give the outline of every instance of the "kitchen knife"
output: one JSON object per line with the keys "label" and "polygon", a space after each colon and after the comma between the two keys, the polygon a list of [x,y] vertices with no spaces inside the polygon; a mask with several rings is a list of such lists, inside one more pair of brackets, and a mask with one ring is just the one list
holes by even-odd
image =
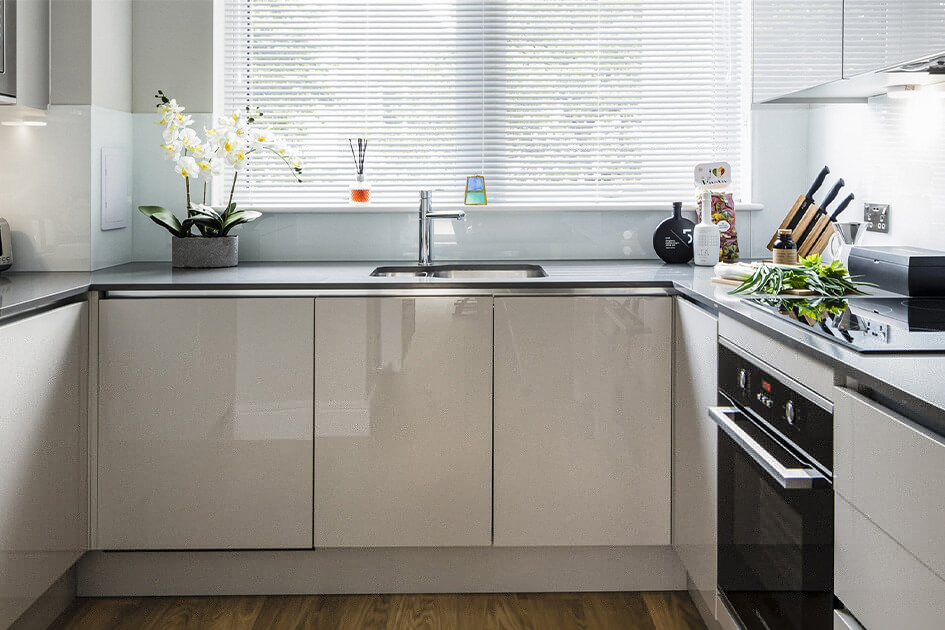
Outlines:
{"label": "kitchen knife", "polygon": [[802,234],[800,238],[795,238],[798,248],[798,253],[800,256],[805,242],[808,242],[808,247],[812,244],[807,240],[814,235],[818,235],[829,221],[829,216],[826,211],[827,206],[832,203],[839,193],[840,189],[846,184],[841,177],[827,194],[817,212],[815,219],[810,222],[806,229]]}
{"label": "kitchen knife", "polygon": [[830,222],[836,222],[838,215],[842,213],[852,201],[854,198],[854,194],[852,193],[844,199],[830,217]]}
{"label": "kitchen knife", "polygon": [[825,180],[830,171],[828,167],[824,166],[806,194],[805,199],[798,211],[791,219],[785,229],[794,229],[797,225],[804,213],[813,202],[813,196],[819,189]]}
{"label": "kitchen knife", "polygon": [[844,211],[854,198],[854,194],[852,193],[842,201],[834,212],[830,215],[829,220],[816,238],[811,238],[812,245],[806,254],[821,254],[827,247],[830,239],[834,233],[831,223],[836,223],[836,218]]}
{"label": "kitchen knife", "polygon": [[[813,196],[819,189],[822,185],[830,171],[828,167],[824,166],[803,198],[799,200],[801,205],[795,204],[796,209],[792,209],[784,219],[778,229],[789,229],[794,230],[807,210],[813,203]],[[775,235],[771,239],[767,247],[771,250],[778,231],[775,231]]]}

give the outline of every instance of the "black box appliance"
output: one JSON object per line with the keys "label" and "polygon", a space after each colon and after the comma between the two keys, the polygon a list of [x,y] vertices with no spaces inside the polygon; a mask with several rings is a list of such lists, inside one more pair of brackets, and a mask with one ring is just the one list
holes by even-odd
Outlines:
{"label": "black box appliance", "polygon": [[851,249],[848,267],[851,276],[858,281],[873,283],[885,290],[909,296],[945,296],[945,252],[905,246],[866,247],[857,246]]}

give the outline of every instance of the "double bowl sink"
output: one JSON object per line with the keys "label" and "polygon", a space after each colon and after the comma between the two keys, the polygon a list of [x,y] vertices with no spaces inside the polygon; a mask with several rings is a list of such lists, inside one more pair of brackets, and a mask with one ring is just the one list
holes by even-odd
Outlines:
{"label": "double bowl sink", "polygon": [[441,264],[425,266],[412,265],[396,266],[384,266],[376,268],[370,275],[374,277],[401,277],[457,279],[493,278],[500,279],[514,279],[548,277],[542,266],[531,264],[505,263],[484,263],[482,264]]}

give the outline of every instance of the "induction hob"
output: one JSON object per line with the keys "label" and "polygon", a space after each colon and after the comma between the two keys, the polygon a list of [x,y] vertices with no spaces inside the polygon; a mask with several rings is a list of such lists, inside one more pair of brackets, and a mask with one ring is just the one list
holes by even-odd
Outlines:
{"label": "induction hob", "polygon": [[788,320],[814,333],[862,353],[905,353],[912,352],[945,353],[945,298],[871,297],[834,298],[818,297],[811,298],[773,296],[769,297],[745,297],[746,302]]}

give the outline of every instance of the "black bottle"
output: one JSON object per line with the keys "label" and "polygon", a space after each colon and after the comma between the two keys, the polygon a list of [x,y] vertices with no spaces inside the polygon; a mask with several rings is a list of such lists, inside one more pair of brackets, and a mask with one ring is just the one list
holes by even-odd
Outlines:
{"label": "black bottle", "polygon": [[798,258],[797,247],[792,237],[792,230],[788,229],[779,229],[777,233],[777,238],[772,247],[773,260],[774,264],[793,265],[798,265]]}
{"label": "black bottle", "polygon": [[653,246],[658,256],[667,263],[688,263],[693,257],[693,248],[692,243],[694,226],[693,222],[681,216],[682,202],[673,202],[673,216],[662,221],[655,230],[653,238]]}

